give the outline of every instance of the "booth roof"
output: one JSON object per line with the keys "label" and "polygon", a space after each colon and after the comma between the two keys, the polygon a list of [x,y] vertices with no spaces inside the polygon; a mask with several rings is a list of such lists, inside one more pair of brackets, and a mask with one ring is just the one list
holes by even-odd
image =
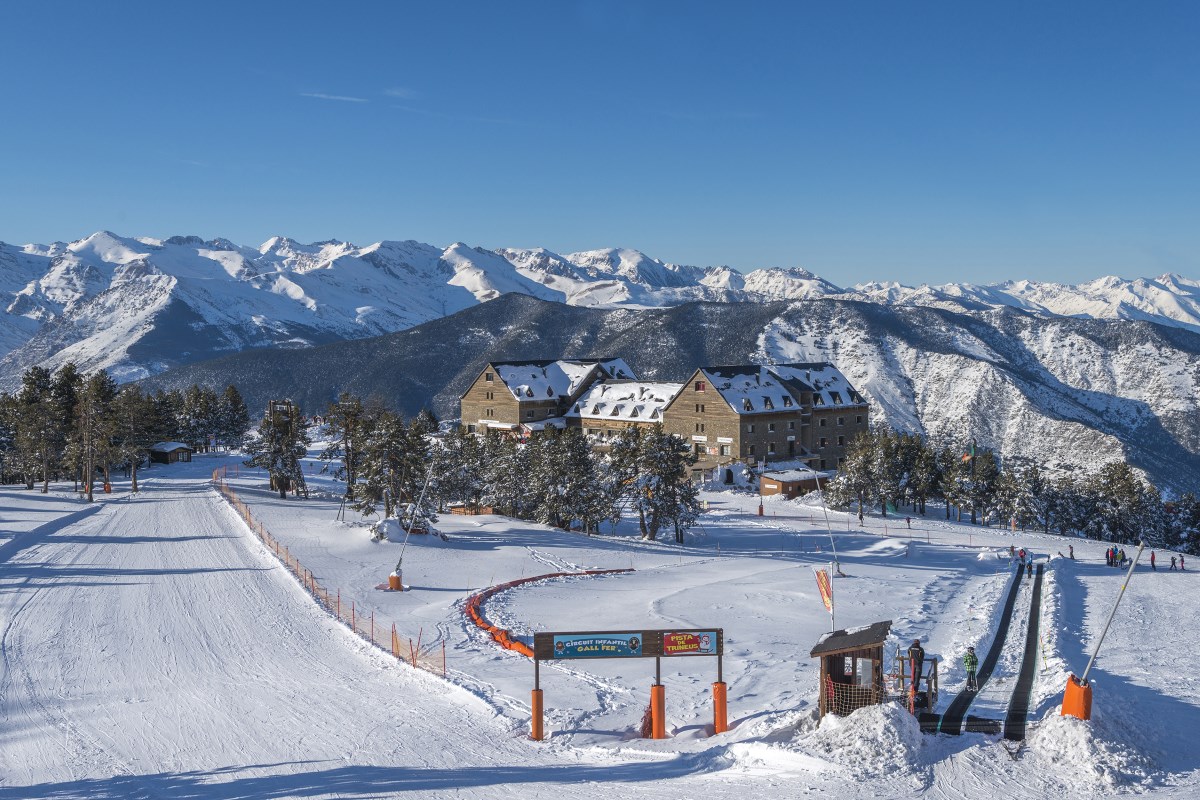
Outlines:
{"label": "booth roof", "polygon": [[811,657],[848,650],[854,650],[883,644],[889,634],[892,621],[888,620],[875,623],[868,626],[847,630],[840,630],[824,634],[810,652]]}

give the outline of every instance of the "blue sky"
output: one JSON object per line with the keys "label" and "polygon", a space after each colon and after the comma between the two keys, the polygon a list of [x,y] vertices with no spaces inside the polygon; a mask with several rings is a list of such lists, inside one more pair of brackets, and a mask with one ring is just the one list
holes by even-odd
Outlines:
{"label": "blue sky", "polygon": [[1016,277],[1077,282],[1106,274],[1151,276],[1170,271],[1200,278],[1200,6],[1194,3],[1021,2],[621,3],[69,3],[14,0],[0,9],[0,241],[71,240],[104,228],[126,235],[194,234],[256,245],[276,233],[305,241],[335,238],[366,244],[383,238],[574,251],[619,245],[678,263],[738,267],[803,266],[843,286],[867,280],[992,282]]}

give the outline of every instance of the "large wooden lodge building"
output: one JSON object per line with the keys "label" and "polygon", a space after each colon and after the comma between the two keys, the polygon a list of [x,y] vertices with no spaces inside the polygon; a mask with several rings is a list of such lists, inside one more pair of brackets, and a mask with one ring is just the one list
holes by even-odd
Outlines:
{"label": "large wooden lodge building", "polygon": [[623,359],[489,362],[461,398],[461,421],[468,431],[504,430],[520,437],[552,427],[579,427],[601,448],[623,428],[658,424],[687,441],[698,457],[696,468],[701,471],[742,461],[749,464],[800,461],[819,471],[839,468],[851,438],[868,427],[869,404],[833,364],[825,362],[701,367],[685,383],[639,382]]}

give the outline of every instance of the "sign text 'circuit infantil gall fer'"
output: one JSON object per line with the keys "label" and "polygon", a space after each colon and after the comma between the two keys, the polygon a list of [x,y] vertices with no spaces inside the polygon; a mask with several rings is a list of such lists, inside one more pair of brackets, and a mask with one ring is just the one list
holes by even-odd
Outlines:
{"label": "sign text 'circuit infantil gall fer'", "polygon": [[719,628],[712,629],[686,630],[595,631],[591,632],[540,632],[534,634],[534,653],[537,660],[593,658],[667,657],[676,656],[720,656],[723,651],[723,631]]}

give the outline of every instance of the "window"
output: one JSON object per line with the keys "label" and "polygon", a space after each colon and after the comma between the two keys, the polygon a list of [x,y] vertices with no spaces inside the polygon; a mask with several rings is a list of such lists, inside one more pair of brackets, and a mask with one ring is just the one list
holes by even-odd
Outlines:
{"label": "window", "polygon": [[486,394],[486,399],[490,401],[495,399],[494,398],[494,392],[488,391]]}
{"label": "window", "polygon": [[823,470],[827,469],[827,463],[825,459],[821,459],[819,465],[819,469]]}
{"label": "window", "polygon": [[706,385],[705,381],[695,381],[695,392],[706,392]]}
{"label": "window", "polygon": [[783,403],[784,407],[791,407],[793,404],[791,397],[785,395],[783,399]]}
{"label": "window", "polygon": [[743,398],[743,411],[754,411],[753,407],[752,402],[747,398]]}
{"label": "window", "polygon": [[774,442],[770,442],[768,445],[768,454],[775,454],[776,450],[776,446]]}
{"label": "window", "polygon": [[788,421],[787,426],[788,424],[788,430],[790,431],[794,431],[795,429],[795,422],[793,421]]}
{"label": "window", "polygon": [[485,417],[489,419],[493,419],[495,415],[494,413],[494,409],[490,408],[485,408]]}
{"label": "window", "polygon": [[705,409],[704,404],[695,403],[695,409],[696,413],[704,413]]}
{"label": "window", "polygon": [[842,404],[842,399],[839,392],[831,391],[831,397],[834,404],[838,405]]}
{"label": "window", "polygon": [[845,418],[841,416],[837,417],[837,425],[842,427],[845,423]]}
{"label": "window", "polygon": [[531,409],[526,412],[526,417],[529,418],[533,418],[535,414],[534,410]]}
{"label": "window", "polygon": [[755,425],[751,423],[747,425],[747,433],[752,434],[755,432]]}
{"label": "window", "polygon": [[485,372],[485,382],[489,383],[493,382],[493,373],[489,372]]}
{"label": "window", "polygon": [[731,456],[731,449],[730,445],[721,445],[719,449],[719,454],[722,456]]}
{"label": "window", "polygon": [[775,432],[775,423],[773,422],[769,422],[768,425],[768,432]]}
{"label": "window", "polygon": [[825,427],[827,424],[827,419],[823,417],[820,417],[818,425],[821,427]]}
{"label": "window", "polygon": [[476,426],[473,424],[468,424],[467,427],[467,432],[470,433],[474,433],[476,430]]}
{"label": "window", "polygon": [[845,446],[845,436],[838,436],[838,438],[837,442],[838,446]]}
{"label": "window", "polygon": [[752,444],[748,446],[748,455],[753,456],[755,455],[755,445]]}
{"label": "window", "polygon": [[764,408],[768,410],[773,410],[774,408],[772,398],[763,396]]}
{"label": "window", "polygon": [[863,420],[863,419],[862,415],[856,415],[855,422],[856,420],[856,424],[862,424]]}
{"label": "window", "polygon": [[828,443],[828,439],[825,437],[821,437],[819,441],[819,448],[823,448],[827,447]]}
{"label": "window", "polygon": [[818,394],[813,394],[813,402],[814,406],[820,406],[824,405],[824,400],[822,395]]}
{"label": "window", "polygon": [[705,423],[695,423],[695,433],[703,433],[705,430]]}

